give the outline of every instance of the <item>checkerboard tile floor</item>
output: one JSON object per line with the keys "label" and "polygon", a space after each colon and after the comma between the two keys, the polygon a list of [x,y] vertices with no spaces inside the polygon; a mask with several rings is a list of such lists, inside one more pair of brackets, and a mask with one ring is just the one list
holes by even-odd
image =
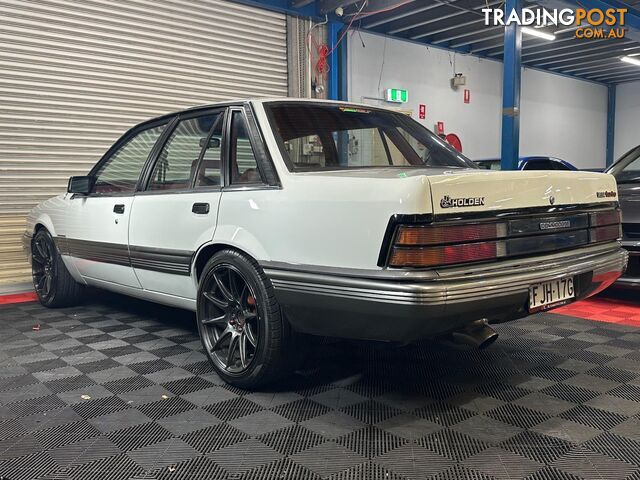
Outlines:
{"label": "checkerboard tile floor", "polygon": [[252,393],[225,385],[212,371],[202,352],[192,314],[102,293],[84,306],[52,311],[33,303],[0,306],[0,477],[8,479],[355,479],[625,479],[640,480],[640,330],[636,327],[590,321],[545,313],[497,327],[502,338],[487,351],[461,351],[430,343],[403,347],[316,339],[304,349],[297,372],[270,390]]}

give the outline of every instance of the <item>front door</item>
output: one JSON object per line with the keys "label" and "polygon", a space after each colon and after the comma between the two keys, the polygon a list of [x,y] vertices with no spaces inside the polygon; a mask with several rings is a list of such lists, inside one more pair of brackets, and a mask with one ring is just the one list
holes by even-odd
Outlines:
{"label": "front door", "polygon": [[93,283],[108,282],[127,286],[141,288],[130,263],[128,245],[128,230],[133,201],[133,196],[142,170],[155,144],[166,126],[166,122],[161,124],[141,129],[125,135],[107,154],[91,173],[96,180],[92,191],[88,196],[74,195],[69,202],[69,212],[64,213],[68,220],[65,231],[56,239],[62,252],[69,255],[81,275]]}
{"label": "front door", "polygon": [[216,225],[222,185],[221,174],[222,156],[224,141],[222,133],[225,120],[225,109],[215,109],[205,112],[182,114],[156,158],[145,186],[134,197],[129,224],[129,238],[131,263],[143,289],[191,299],[196,298],[196,285],[191,276],[192,260],[198,248],[212,240]]}

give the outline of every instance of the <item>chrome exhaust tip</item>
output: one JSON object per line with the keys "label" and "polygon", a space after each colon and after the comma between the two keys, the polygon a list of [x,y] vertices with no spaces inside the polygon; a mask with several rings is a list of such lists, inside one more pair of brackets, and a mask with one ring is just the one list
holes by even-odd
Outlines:
{"label": "chrome exhaust tip", "polygon": [[498,339],[499,335],[494,329],[490,327],[486,319],[481,319],[467,325],[463,328],[453,332],[448,336],[447,341],[456,345],[467,345],[475,347],[481,350],[486,348],[493,344]]}

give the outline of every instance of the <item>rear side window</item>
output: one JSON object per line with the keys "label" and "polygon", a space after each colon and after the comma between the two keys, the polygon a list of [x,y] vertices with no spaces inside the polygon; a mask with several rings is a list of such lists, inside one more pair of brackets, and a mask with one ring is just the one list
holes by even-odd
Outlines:
{"label": "rear side window", "polygon": [[[189,188],[198,168],[199,157],[206,145],[207,140],[212,129],[217,127],[220,131],[223,118],[223,112],[217,112],[212,114],[180,121],[169,137],[156,161],[148,186],[148,190],[169,190]],[[209,141],[210,145],[215,143],[219,151],[220,141],[214,139]]]}
{"label": "rear side window", "polygon": [[232,115],[231,136],[230,164],[231,174],[231,184],[251,184],[262,183],[263,179],[258,168],[257,162],[249,137],[245,120],[241,111],[233,111]]}
{"label": "rear side window", "polygon": [[99,168],[95,174],[96,180],[93,192],[102,194],[123,193],[133,193],[143,167],[154,145],[167,125],[161,125],[146,130],[140,131],[119,147]]}

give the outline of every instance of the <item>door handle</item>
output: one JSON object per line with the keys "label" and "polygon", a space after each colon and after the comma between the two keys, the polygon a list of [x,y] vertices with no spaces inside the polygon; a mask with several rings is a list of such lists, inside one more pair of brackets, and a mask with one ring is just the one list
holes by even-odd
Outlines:
{"label": "door handle", "polygon": [[113,212],[117,214],[124,214],[125,210],[125,205],[123,204],[116,204],[113,209]]}
{"label": "door handle", "polygon": [[210,206],[209,203],[194,203],[192,207],[192,212],[196,214],[208,214],[210,210]]}

